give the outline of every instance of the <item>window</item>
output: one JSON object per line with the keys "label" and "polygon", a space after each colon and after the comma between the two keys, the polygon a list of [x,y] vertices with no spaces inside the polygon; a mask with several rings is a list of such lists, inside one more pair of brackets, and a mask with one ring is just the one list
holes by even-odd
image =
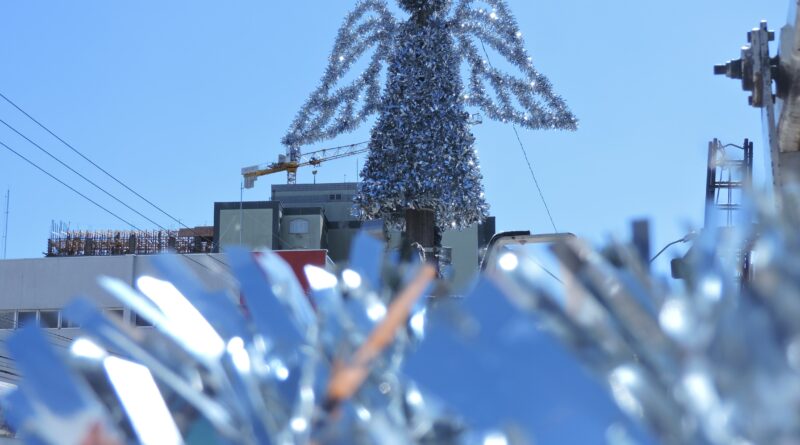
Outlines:
{"label": "window", "polygon": [[43,310],[39,312],[39,318],[40,326],[44,328],[59,328],[59,318],[60,314],[58,310]]}
{"label": "window", "polygon": [[0,329],[14,329],[16,326],[16,311],[0,311]]}
{"label": "window", "polygon": [[22,327],[28,324],[32,324],[37,325],[37,311],[33,310],[26,310],[24,311],[18,311],[17,316],[17,327]]}
{"label": "window", "polygon": [[134,321],[134,325],[138,327],[151,327],[153,326],[150,322],[143,318],[138,314],[136,313],[132,313]]}
{"label": "window", "polygon": [[309,222],[305,219],[300,218],[290,221],[289,226],[289,234],[305,234],[309,232]]}
{"label": "window", "polygon": [[80,324],[76,322],[74,322],[62,316],[61,321],[61,328],[80,328]]}
{"label": "window", "polygon": [[104,313],[108,316],[115,317],[120,321],[124,321],[124,313],[123,309],[113,308],[108,308],[103,310]]}

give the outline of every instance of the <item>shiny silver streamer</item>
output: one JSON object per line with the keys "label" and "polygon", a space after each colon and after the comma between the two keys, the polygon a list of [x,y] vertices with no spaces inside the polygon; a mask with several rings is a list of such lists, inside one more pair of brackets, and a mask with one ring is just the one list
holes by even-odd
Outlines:
{"label": "shiny silver streamer", "polygon": [[[358,3],[356,7],[346,18],[338,33],[325,73],[320,84],[300,111],[282,141],[288,147],[297,147],[332,138],[343,133],[353,131],[371,115],[377,112],[381,97],[380,72],[388,59],[397,23],[383,0],[366,0]],[[375,51],[370,60],[367,68],[351,84],[337,88],[337,84],[359,58],[374,47]]]}
{"label": "shiny silver streamer", "polygon": [[[650,275],[634,247],[616,242],[597,252],[578,239],[553,248],[561,263],[564,286],[558,290],[543,285],[547,280],[540,263],[511,253],[500,261],[501,279],[518,289],[510,294],[521,309],[535,312],[549,322],[552,329],[608,387],[620,407],[652,430],[663,444],[727,444],[796,443],[800,433],[800,421],[794,413],[800,404],[800,279],[800,240],[796,228],[800,222],[800,195],[791,190],[782,200],[783,211],[776,211],[773,199],[763,199],[747,204],[742,220],[758,222],[734,228],[705,228],[685,259],[680,260],[686,275],[684,286]],[[742,257],[752,251],[753,266],[744,270]]]}
{"label": "shiny silver streamer", "polygon": [[[744,206],[744,220],[758,223],[737,228],[704,229],[685,259],[685,283],[668,282],[654,273],[632,245],[614,241],[598,250],[575,238],[550,246],[560,270],[546,270],[543,258],[523,249],[495,252],[493,264],[462,297],[451,297],[444,282],[409,314],[406,325],[371,363],[361,387],[333,408],[325,399],[325,389],[336,367],[349,363],[423,265],[417,260],[402,261],[363,232],[354,241],[349,262],[329,270],[306,266],[314,310],[287,265],[270,251],[255,255],[244,249],[231,249],[228,260],[233,288],[225,292],[205,290],[175,255],[154,259],[161,278],[141,277],[135,290],[112,278],[101,281],[112,296],[154,327],[144,335],[121,325],[85,299],[66,307],[65,316],[81,325],[83,334],[65,351],[55,351],[40,327],[26,326],[8,338],[8,348],[23,376],[19,388],[0,400],[5,421],[33,443],[82,443],[86,434],[103,443],[186,443],[200,431],[215,444],[444,444],[467,445],[543,443],[674,444],[794,444],[800,434],[800,266],[800,193],[782,196],[782,211],[776,211],[771,200],[759,200]],[[740,257],[750,249],[754,254],[753,275],[742,275]],[[590,381],[577,363],[590,370],[596,379]]]}
{"label": "shiny silver streamer", "polygon": [[474,138],[469,130],[468,115],[458,97],[462,92],[458,70],[458,60],[446,21],[428,17],[423,25],[413,19],[400,25],[389,67],[387,86],[379,118],[373,130],[369,156],[361,173],[362,180],[354,203],[361,219],[382,219],[392,226],[402,227],[404,220],[403,208],[428,208],[434,210],[437,226],[443,229],[462,228],[483,220],[487,213],[477,155],[474,148]]}
{"label": "shiny silver streamer", "polygon": [[[406,208],[430,208],[435,210],[437,226],[443,229],[462,228],[484,219],[488,210],[483,191],[480,170],[464,106],[477,106],[491,118],[533,129],[576,129],[577,121],[561,98],[553,93],[549,81],[536,71],[524,47],[521,33],[504,0],[460,0],[454,8],[449,0],[423,1],[400,1],[400,6],[412,15],[406,22],[398,24],[383,1],[367,0],[359,3],[340,29],[322,83],[302,108],[283,141],[290,152],[299,152],[299,147],[354,130],[372,114],[380,114],[372,133],[369,157],[361,174],[363,182],[355,200],[355,214],[363,219],[383,218],[392,226],[403,228],[402,210]],[[477,48],[486,44],[519,70],[522,76],[509,75],[493,67]],[[347,86],[335,87],[353,63],[373,46],[375,50],[365,71]],[[468,69],[467,88],[462,87],[460,67],[466,63]],[[379,79],[384,66],[388,67],[386,86],[381,90]],[[487,5],[487,9],[476,7],[479,3]]]}

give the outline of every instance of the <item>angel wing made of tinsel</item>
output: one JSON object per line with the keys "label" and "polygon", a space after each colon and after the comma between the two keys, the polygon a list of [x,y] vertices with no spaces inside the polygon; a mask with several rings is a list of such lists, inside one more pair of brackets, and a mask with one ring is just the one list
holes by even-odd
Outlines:
{"label": "angel wing made of tinsel", "polygon": [[[458,0],[451,22],[458,51],[470,69],[464,99],[468,105],[477,106],[492,119],[504,122],[511,122],[530,129],[555,129],[576,130],[577,120],[561,97],[555,94],[548,79],[534,68],[532,61],[525,48],[521,32],[515,19],[504,0]],[[505,73],[493,66],[486,50],[487,45],[516,67],[521,73],[517,76]],[[494,92],[495,100],[489,95]],[[481,3],[488,7],[480,7]]]}
{"label": "angel wing made of tinsel", "polygon": [[[462,99],[466,105],[478,107],[494,120],[514,123],[530,129],[577,129],[577,121],[561,97],[553,93],[549,80],[535,69],[525,49],[521,33],[516,22],[504,0],[458,0],[447,19],[462,63],[466,63],[469,73]],[[339,30],[322,82],[303,106],[282,141],[287,147],[297,147],[329,139],[354,130],[379,110],[383,91],[380,74],[383,67],[387,65],[393,46],[398,23],[383,0],[362,0],[346,18]],[[376,48],[366,69],[348,85],[336,86],[359,59],[372,48]],[[520,75],[507,74],[491,65],[484,44],[488,46],[520,70]]]}
{"label": "angel wing made of tinsel", "polygon": [[[332,138],[340,134],[353,131],[371,115],[377,112],[381,98],[380,72],[387,62],[396,27],[396,22],[384,0],[362,0],[346,18],[339,30],[325,73],[319,86],[301,109],[282,141],[285,146],[296,147]],[[350,84],[336,87],[338,83],[361,57],[374,47],[375,51],[369,60],[367,68]]]}

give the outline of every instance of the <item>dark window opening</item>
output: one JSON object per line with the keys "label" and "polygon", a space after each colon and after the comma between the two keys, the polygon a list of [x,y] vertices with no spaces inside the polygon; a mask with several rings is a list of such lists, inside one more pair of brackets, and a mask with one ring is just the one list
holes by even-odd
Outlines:
{"label": "dark window opening", "polygon": [[44,310],[39,313],[40,326],[44,328],[59,328],[59,311],[55,310]]}
{"label": "dark window opening", "polygon": [[103,309],[106,314],[116,318],[120,321],[124,321],[124,313],[123,309]]}
{"label": "dark window opening", "polygon": [[14,329],[16,326],[16,311],[0,311],[0,329]]}
{"label": "dark window opening", "polygon": [[149,321],[142,317],[138,314],[134,313],[133,315],[134,321],[134,325],[138,327],[151,327],[153,326]]}
{"label": "dark window opening", "polygon": [[62,317],[61,322],[61,328],[80,328],[80,324],[76,322],[74,322],[64,317]]}
{"label": "dark window opening", "polygon": [[22,327],[28,324],[32,324],[37,325],[37,315],[36,311],[19,311],[17,317],[17,327]]}

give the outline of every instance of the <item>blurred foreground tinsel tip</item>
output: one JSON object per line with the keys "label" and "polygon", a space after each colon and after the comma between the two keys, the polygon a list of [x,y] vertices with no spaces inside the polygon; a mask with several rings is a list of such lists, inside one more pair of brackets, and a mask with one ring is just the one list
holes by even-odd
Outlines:
{"label": "blurred foreground tinsel tip", "polygon": [[[463,296],[454,296],[436,281],[433,266],[413,260],[405,261],[365,233],[356,237],[349,263],[335,271],[306,266],[311,296],[306,296],[289,267],[273,253],[230,249],[226,256],[232,288],[213,292],[204,287],[177,255],[153,257],[160,278],[144,276],[136,281],[137,290],[111,278],[100,279],[104,288],[125,306],[153,325],[153,329],[135,329],[111,319],[86,299],[76,299],[64,314],[83,328],[68,350],[54,350],[39,327],[24,326],[6,342],[23,376],[19,387],[2,398],[5,420],[27,443],[40,444],[480,444],[484,445],[573,443],[644,444],[800,444],[800,258],[799,213],[751,206],[744,229],[704,230],[687,256],[684,282],[654,278],[634,246],[613,241],[599,252],[572,237],[551,247],[560,264],[560,282],[551,279],[539,260],[520,250],[504,250]],[[735,267],[743,251],[753,251],[754,271],[745,278]]]}

